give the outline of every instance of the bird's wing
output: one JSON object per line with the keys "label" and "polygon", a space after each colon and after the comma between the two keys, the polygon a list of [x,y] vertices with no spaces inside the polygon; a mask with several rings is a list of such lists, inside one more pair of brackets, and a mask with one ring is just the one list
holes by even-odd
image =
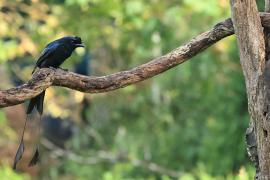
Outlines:
{"label": "bird's wing", "polygon": [[59,45],[60,44],[53,42],[55,43],[51,43],[46,46],[39,57],[33,70],[32,73],[33,74],[36,68],[39,67],[40,67],[40,66],[44,60],[48,58],[54,54],[56,50]]}

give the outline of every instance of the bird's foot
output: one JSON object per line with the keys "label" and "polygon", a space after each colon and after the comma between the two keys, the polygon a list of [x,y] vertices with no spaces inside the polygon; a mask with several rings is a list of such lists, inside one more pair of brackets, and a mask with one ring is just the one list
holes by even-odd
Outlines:
{"label": "bird's foot", "polygon": [[57,69],[51,66],[49,66],[49,69],[55,70]]}

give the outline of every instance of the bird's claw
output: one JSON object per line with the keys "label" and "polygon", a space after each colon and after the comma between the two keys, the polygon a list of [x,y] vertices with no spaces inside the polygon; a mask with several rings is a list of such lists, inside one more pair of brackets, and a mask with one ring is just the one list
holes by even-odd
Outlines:
{"label": "bird's claw", "polygon": [[50,69],[54,70],[57,69],[51,66],[49,66],[49,70]]}

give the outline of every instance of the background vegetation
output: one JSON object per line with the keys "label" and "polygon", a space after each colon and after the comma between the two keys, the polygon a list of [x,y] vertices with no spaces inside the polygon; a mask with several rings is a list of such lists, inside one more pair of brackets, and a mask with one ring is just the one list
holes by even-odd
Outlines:
{"label": "background vegetation", "polygon": [[[38,167],[26,168],[27,158],[31,152],[31,146],[27,149],[26,156],[17,173],[13,172],[10,167],[18,144],[18,140],[25,117],[25,106],[22,105],[1,109],[0,114],[1,135],[0,133],[1,158],[0,175],[1,179],[99,179],[110,180],[133,179],[185,179],[251,179],[255,173],[248,160],[245,149],[244,134],[249,122],[244,80],[239,62],[235,37],[230,37],[219,42],[198,56],[180,66],[144,82],[106,94],[84,94],[67,89],[54,87],[48,89],[45,102],[45,114],[42,125],[44,132],[42,162]],[[0,58],[1,90],[18,85],[31,78],[31,71],[37,57],[47,43],[65,35],[76,35],[81,37],[87,46],[86,50],[78,49],[63,66],[71,71],[91,75],[103,75],[131,68],[170,51],[202,32],[208,30],[216,23],[230,16],[229,2],[225,0],[208,0],[202,1],[190,0],[61,0],[1,0],[0,5]],[[35,135],[28,132],[29,145]],[[56,146],[45,140],[50,139]]]}

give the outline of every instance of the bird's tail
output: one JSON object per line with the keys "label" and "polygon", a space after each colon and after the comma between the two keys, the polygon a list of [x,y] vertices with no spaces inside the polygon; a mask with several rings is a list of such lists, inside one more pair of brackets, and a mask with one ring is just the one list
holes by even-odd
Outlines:
{"label": "bird's tail", "polygon": [[[31,99],[30,100],[27,110],[26,115],[27,113],[27,118],[26,118],[22,134],[19,147],[18,148],[16,155],[14,160],[13,169],[16,169],[16,166],[19,161],[22,157],[24,150],[24,134],[27,123],[30,118],[30,114],[32,113],[35,106],[40,116],[40,120],[43,112],[43,103],[45,95],[45,91],[42,92],[42,93],[35,97]],[[33,166],[34,165],[38,162],[39,158],[39,154],[38,145],[37,146],[35,152],[32,158],[29,163],[29,166]],[[40,135],[41,134],[37,135],[40,136]]]}
{"label": "bird's tail", "polygon": [[31,114],[35,106],[40,115],[42,115],[43,111],[43,103],[45,95],[45,91],[42,92],[42,93],[35,97],[31,99],[30,100],[27,110],[26,114],[27,112],[27,114]]}

